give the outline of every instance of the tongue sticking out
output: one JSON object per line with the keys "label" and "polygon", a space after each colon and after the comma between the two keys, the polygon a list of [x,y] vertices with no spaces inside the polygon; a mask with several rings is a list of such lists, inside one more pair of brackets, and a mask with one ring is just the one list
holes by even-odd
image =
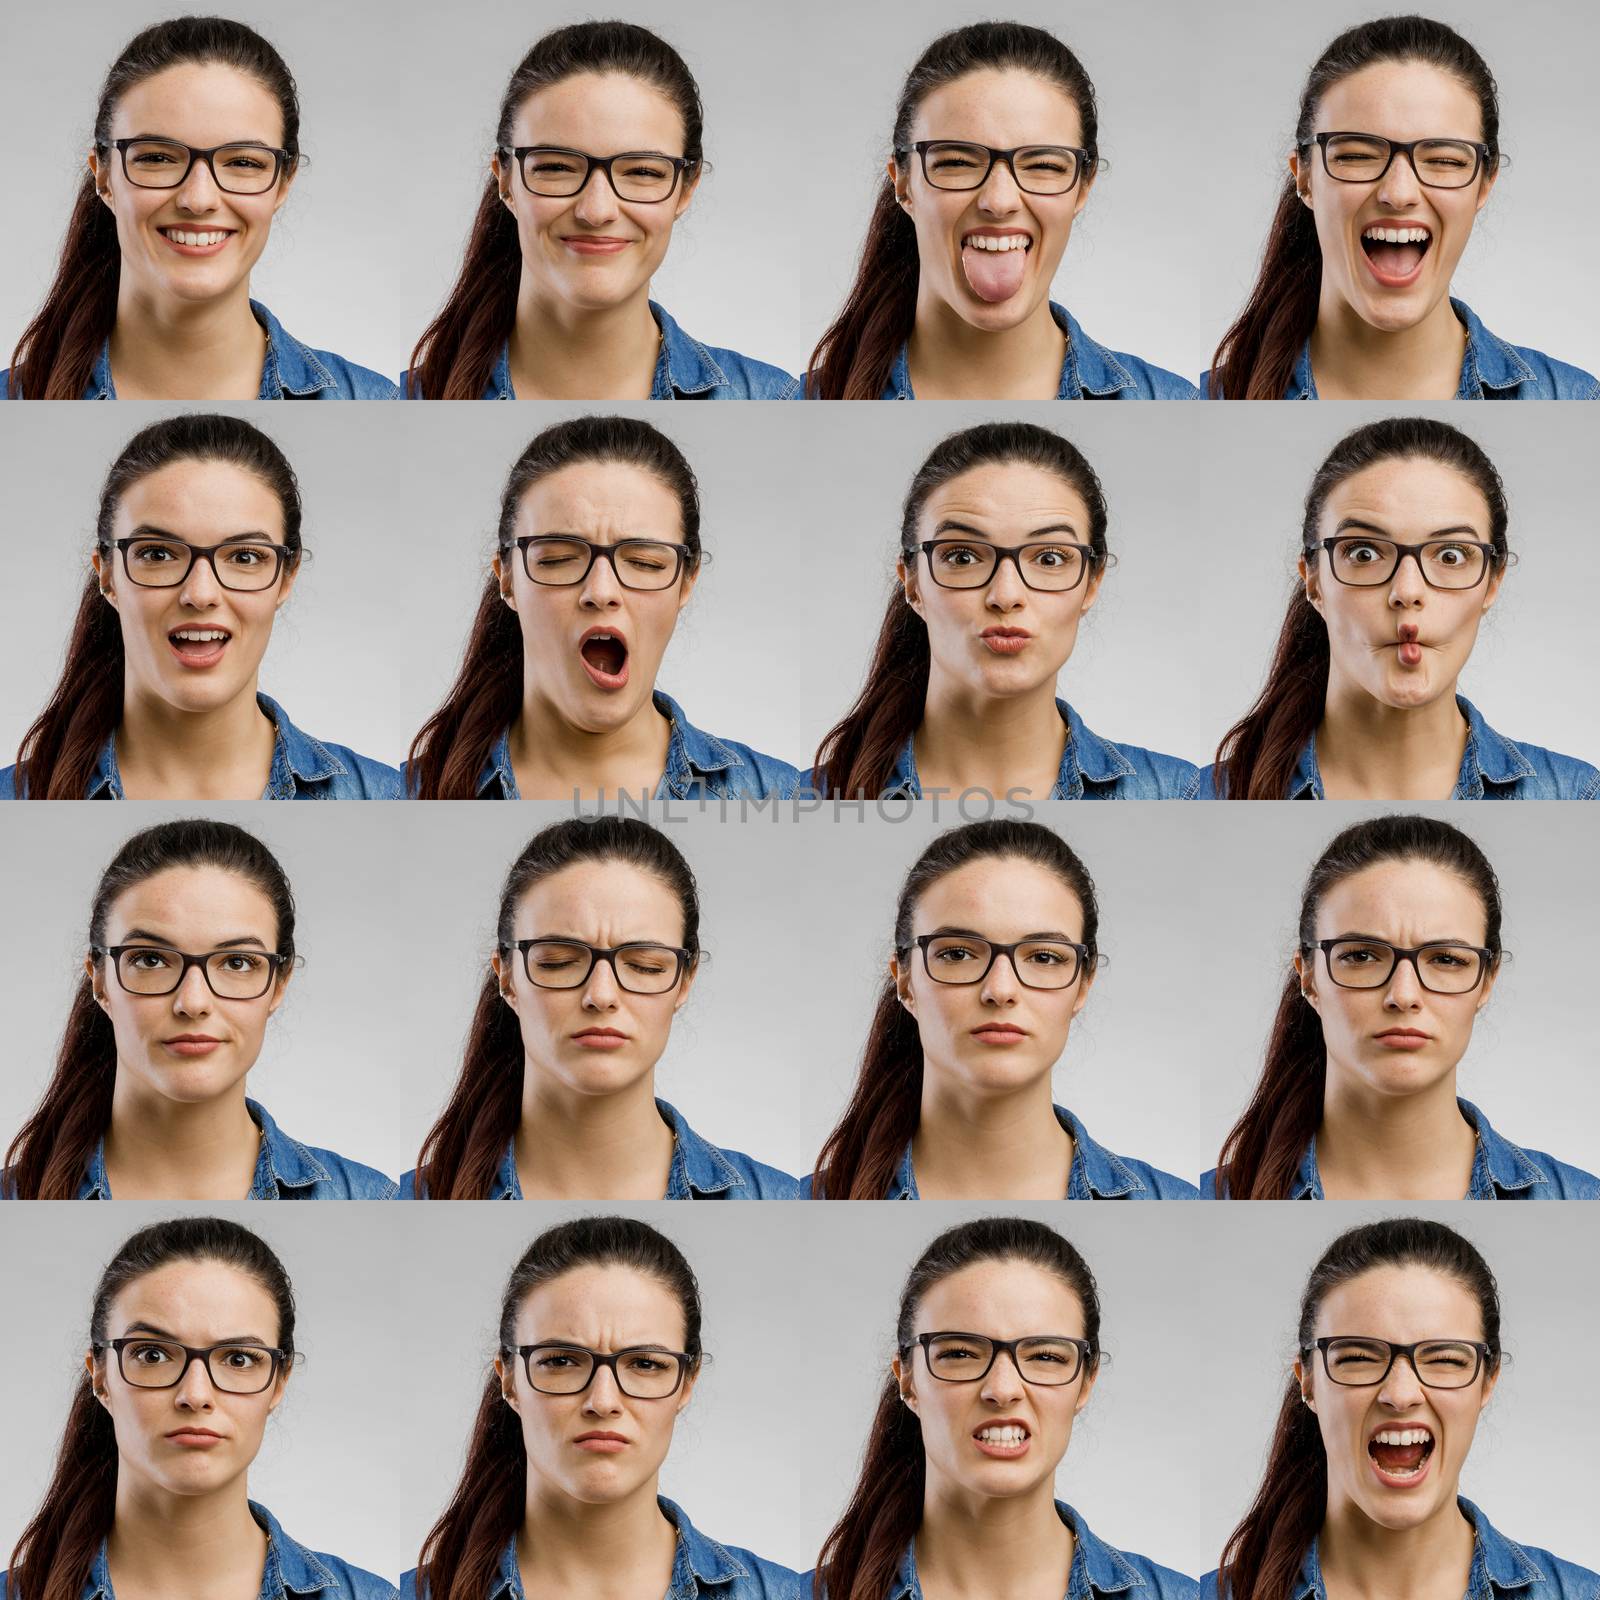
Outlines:
{"label": "tongue sticking out", "polygon": [[582,644],[581,653],[588,662],[607,675],[615,675],[620,672],[626,658],[626,650],[620,641],[613,638],[591,638]]}
{"label": "tongue sticking out", "polygon": [[969,244],[964,246],[961,255],[964,272],[970,287],[984,302],[997,303],[1008,299],[1020,289],[1026,266],[1027,249],[1021,248],[998,251],[977,248]]}
{"label": "tongue sticking out", "polygon": [[1419,267],[1428,246],[1416,243],[1396,244],[1364,240],[1363,247],[1376,270],[1386,277],[1399,278],[1409,277]]}
{"label": "tongue sticking out", "polygon": [[1396,1445],[1373,1443],[1368,1449],[1380,1468],[1386,1472],[1410,1472],[1420,1467],[1431,1450],[1431,1445],[1426,1443],[1406,1445]]}

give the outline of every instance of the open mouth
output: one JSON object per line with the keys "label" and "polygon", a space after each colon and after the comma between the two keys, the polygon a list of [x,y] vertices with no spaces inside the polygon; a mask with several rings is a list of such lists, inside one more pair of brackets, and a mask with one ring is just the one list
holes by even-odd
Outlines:
{"label": "open mouth", "polygon": [[218,628],[187,627],[169,632],[168,641],[175,656],[184,666],[196,669],[203,669],[215,666],[222,659],[232,634],[227,630]]}
{"label": "open mouth", "polygon": [[979,1448],[985,1455],[1005,1459],[1019,1457],[1027,1451],[1031,1436],[1027,1427],[1019,1422],[1009,1422],[986,1424],[971,1435]]}
{"label": "open mouth", "polygon": [[1031,236],[1021,231],[968,232],[961,240],[961,258],[963,270],[969,286],[978,297],[988,303],[999,303],[1008,299],[1020,290],[1026,270],[1027,257],[1033,242]]}
{"label": "open mouth", "polygon": [[1383,1480],[1399,1484],[1419,1480],[1423,1475],[1435,1446],[1434,1435],[1425,1425],[1408,1428],[1386,1428],[1378,1430],[1368,1442],[1368,1453]]}
{"label": "open mouth", "polygon": [[235,230],[164,227],[157,230],[164,239],[181,253],[191,255],[207,255],[217,253],[231,238]]}
{"label": "open mouth", "polygon": [[1425,226],[1411,225],[1400,227],[1373,225],[1365,229],[1361,237],[1361,245],[1370,268],[1379,282],[1389,286],[1405,286],[1416,279],[1432,243],[1431,231]]}
{"label": "open mouth", "polygon": [[579,643],[580,657],[591,680],[604,689],[621,689],[628,681],[628,648],[625,638],[619,633],[601,629],[594,629],[585,634]]}

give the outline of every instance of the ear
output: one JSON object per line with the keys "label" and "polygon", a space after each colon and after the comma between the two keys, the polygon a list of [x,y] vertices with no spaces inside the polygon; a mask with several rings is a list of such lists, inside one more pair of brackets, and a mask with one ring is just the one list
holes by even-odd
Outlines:
{"label": "ear", "polygon": [[1474,209],[1475,215],[1487,204],[1498,178],[1498,168],[1492,173],[1486,173],[1480,180],[1480,186]]}
{"label": "ear", "polygon": [[917,1410],[917,1402],[913,1372],[913,1367],[902,1362],[901,1356],[897,1354],[892,1360],[891,1370],[903,1403],[915,1414]]}
{"label": "ear", "polygon": [[283,1002],[289,982],[293,974],[293,962],[289,962],[280,967],[274,986],[273,996],[269,1004],[268,1013],[269,1017],[274,1014]]}
{"label": "ear", "polygon": [[1074,221],[1079,216],[1088,202],[1097,174],[1097,163],[1094,167],[1086,168],[1080,176],[1074,197],[1073,214]]}
{"label": "ear", "polygon": [[1301,994],[1314,1010],[1319,1011],[1315,987],[1315,971],[1314,962],[1307,960],[1304,952],[1296,952],[1293,959],[1294,968],[1300,983]]}
{"label": "ear", "polygon": [[688,1405],[692,1396],[699,1377],[699,1369],[686,1373],[676,1399],[675,1415],[680,1414]]}
{"label": "ear", "polygon": [[85,971],[91,983],[91,990],[94,1001],[103,1010],[108,1010],[108,999],[105,982],[104,969],[97,964],[92,954],[86,954],[84,960]]}
{"label": "ear", "polygon": [[679,611],[686,605],[694,589],[699,577],[699,571],[698,567],[691,570],[686,565],[685,572],[680,580],[677,607]]}
{"label": "ear", "polygon": [[492,559],[492,571],[502,600],[512,609],[516,609],[514,589],[514,579],[508,563],[503,558],[503,552],[497,552]]}
{"label": "ear", "polygon": [[1485,1376],[1480,1404],[1480,1411],[1486,1408],[1499,1380],[1500,1369],[1496,1368]]}
{"label": "ear", "polygon": [[105,1365],[102,1358],[91,1350],[84,1355],[84,1367],[90,1379],[92,1394],[99,1403],[108,1407],[108,1395],[105,1382]]}
{"label": "ear", "polygon": [[1475,1014],[1483,1009],[1488,1003],[1497,979],[1499,968],[1497,963],[1486,974],[1480,986],[1478,997],[1474,1009]]}
{"label": "ear", "polygon": [[681,218],[689,208],[697,191],[704,170],[702,166],[695,168],[693,178],[685,177],[681,183],[678,200],[674,213],[674,220]]}
{"label": "ear", "polygon": [[297,158],[288,166],[280,179],[273,207],[274,217],[288,200],[291,189],[298,174],[300,164]]}
{"label": "ear", "polygon": [[1097,967],[1085,966],[1080,973],[1077,984],[1077,993],[1071,1011],[1071,1017],[1075,1020],[1087,1002],[1097,973]]}
{"label": "ear", "polygon": [[1084,589],[1084,596],[1080,606],[1080,617],[1092,609],[1098,597],[1106,572],[1105,563],[1096,563],[1085,580]]}
{"label": "ear", "polygon": [[292,1370],[292,1361],[286,1361],[281,1368],[273,1387],[273,1396],[268,1405],[268,1415],[274,1412],[282,1402]]}
{"label": "ear", "polygon": [[503,166],[498,151],[491,156],[490,168],[501,202],[510,208],[515,209],[510,193],[510,169]]}
{"label": "ear", "polygon": [[515,1386],[515,1368],[507,1365],[502,1355],[496,1355],[494,1362],[494,1368],[500,1383],[502,1398],[511,1409],[520,1413]]}
{"label": "ear", "polygon": [[903,552],[897,559],[895,571],[906,601],[914,613],[926,621],[918,589],[918,570],[914,559],[909,565]]}
{"label": "ear", "polygon": [[1487,613],[1496,602],[1508,569],[1502,565],[1491,573],[1486,585],[1482,608],[1482,613]]}
{"label": "ear", "polygon": [[889,974],[894,985],[898,999],[907,1012],[915,1016],[915,1003],[911,985],[911,964],[909,960],[902,966],[897,953],[890,957],[888,965]]}
{"label": "ear", "polygon": [[275,603],[275,610],[281,608],[287,601],[295,585],[304,558],[303,554],[292,563],[286,561],[284,571],[280,579],[277,599]]}
{"label": "ear", "polygon": [[115,609],[117,602],[113,586],[114,562],[97,546],[91,555],[91,565],[96,577],[102,597]]}
{"label": "ear", "polygon": [[1303,552],[1297,562],[1297,573],[1303,586],[1306,600],[1322,615],[1319,573],[1317,567],[1307,560]]}
{"label": "ear", "polygon": [[503,1001],[515,1012],[516,1007],[511,966],[503,958],[501,953],[497,951],[491,956],[491,966],[494,973],[498,990]]}
{"label": "ear", "polygon": [[699,960],[697,955],[687,962],[679,985],[678,994],[673,1006],[674,1014],[686,1004],[699,969]]}
{"label": "ear", "polygon": [[1312,165],[1310,161],[1302,162],[1298,150],[1289,154],[1287,163],[1292,182],[1301,201],[1309,209],[1315,210],[1311,194],[1311,177]]}
{"label": "ear", "polygon": [[86,157],[86,165],[98,196],[107,206],[114,209],[110,191],[110,176],[113,165],[109,159],[102,165],[98,151],[91,150]]}
{"label": "ear", "polygon": [[1300,1392],[1302,1401],[1312,1412],[1316,1409],[1313,1394],[1312,1376],[1298,1356],[1293,1365],[1295,1380]]}
{"label": "ear", "polygon": [[1099,1370],[1098,1366],[1092,1370],[1085,1369],[1080,1381],[1079,1394],[1074,1407],[1075,1418],[1088,1404],[1099,1375]]}
{"label": "ear", "polygon": [[891,156],[886,163],[885,171],[893,189],[896,201],[908,216],[914,217],[909,185],[910,179],[910,166],[902,170],[895,158]]}

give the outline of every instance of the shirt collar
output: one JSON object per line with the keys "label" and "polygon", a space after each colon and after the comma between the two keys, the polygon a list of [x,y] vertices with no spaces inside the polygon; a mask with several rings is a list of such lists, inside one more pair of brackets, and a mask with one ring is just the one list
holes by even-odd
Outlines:
{"label": "shirt collar", "polygon": [[684,333],[674,319],[658,304],[651,301],[650,310],[660,328],[662,346],[653,381],[652,399],[698,398],[729,383],[728,377],[707,346]]}
{"label": "shirt collar", "polygon": [[732,1583],[752,1576],[750,1569],[729,1550],[697,1530],[680,1507],[666,1497],[658,1496],[658,1506],[678,1532],[671,1580],[666,1600],[695,1600],[707,1587]]}
{"label": "shirt collar", "polygon": [[674,1137],[674,1150],[666,1195],[666,1199],[723,1198],[746,1186],[738,1171],[717,1148],[692,1130],[680,1113],[668,1103],[657,1099],[655,1103],[662,1118],[671,1127]]}
{"label": "shirt collar", "polygon": [[516,398],[510,375],[509,358],[509,338],[502,347],[491,373],[483,398],[493,400],[511,400]]}
{"label": "shirt collar", "polygon": [[514,1534],[505,1550],[495,1580],[485,1600],[501,1600],[505,1596],[510,1600],[525,1600],[517,1558],[516,1539]]}
{"label": "shirt collar", "polygon": [[477,798],[519,799],[519,795],[509,752],[509,727],[500,734],[494,743],[477,780],[476,792]]}

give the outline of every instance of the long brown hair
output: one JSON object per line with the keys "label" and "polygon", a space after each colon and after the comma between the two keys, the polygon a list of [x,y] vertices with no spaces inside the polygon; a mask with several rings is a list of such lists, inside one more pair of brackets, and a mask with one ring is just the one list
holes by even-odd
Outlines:
{"label": "long brown hair", "polygon": [[[78,1600],[100,1547],[112,1528],[119,1455],[111,1416],[95,1395],[95,1380],[86,1368],[75,1391],[50,1481],[38,1510],[24,1529],[10,1557],[9,1600]],[[279,1258],[257,1235],[236,1222],[218,1217],[189,1217],[156,1223],[131,1235],[106,1266],[95,1289],[89,1324],[89,1345],[99,1355],[106,1343],[111,1305],[123,1290],[141,1277],[178,1261],[217,1261],[250,1277],[273,1299],[278,1319],[276,1345],[292,1363],[295,1352],[295,1304],[290,1280]]]}
{"label": "long brown hair", "polygon": [[[1321,256],[1313,214],[1299,196],[1293,177],[1285,179],[1271,223],[1258,275],[1245,306],[1218,345],[1211,367],[1211,396],[1230,399],[1283,399],[1301,352],[1316,323],[1321,284]],[[1490,153],[1483,177],[1492,178],[1500,163],[1498,98],[1494,79],[1484,59],[1471,44],[1447,25],[1416,15],[1383,17],[1348,29],[1331,42],[1313,66],[1302,93],[1293,143],[1303,161],[1313,143],[1314,125],[1323,98],[1331,87],[1369,66],[1388,61],[1417,62],[1433,66],[1456,78],[1478,98],[1484,141]]]}
{"label": "long brown hair", "polygon": [[[1249,1103],[1227,1136],[1218,1157],[1217,1192],[1236,1199],[1287,1199],[1322,1116],[1327,1063],[1320,1018],[1302,991],[1302,982],[1292,967],[1286,974],[1269,1039],[1263,1069]],[[1353,824],[1332,838],[1309,873],[1301,899],[1297,931],[1299,953],[1308,957],[1316,937],[1316,918],[1322,900],[1338,883],[1386,861],[1423,861],[1454,874],[1475,892],[1482,903],[1486,922],[1485,945],[1497,967],[1501,958],[1502,903],[1498,880],[1488,858],[1468,835],[1446,822],[1419,815],[1388,815]]]}
{"label": "long brown hair", "polygon": [[[522,636],[519,622],[492,573],[486,580],[457,675],[441,707],[427,720],[411,744],[407,770],[420,799],[470,799],[476,797],[478,777],[496,740],[514,722],[522,702]],[[701,560],[699,489],[695,474],[677,444],[649,423],[623,416],[584,416],[553,425],[535,436],[513,465],[502,493],[496,544],[502,563],[511,559],[516,518],[522,497],[534,484],[566,467],[584,462],[614,462],[650,473],[678,498],[685,549],[684,577],[694,574]]]}
{"label": "long brown hair", "polygon": [[[1217,1576],[1217,1593],[1232,1600],[1291,1600],[1307,1550],[1320,1532],[1327,1507],[1327,1460],[1316,1414],[1303,1402],[1301,1387],[1292,1375],[1287,1382],[1260,1487],[1247,1513],[1227,1540]],[[1334,1239],[1312,1270],[1303,1295],[1297,1332],[1297,1356],[1311,1361],[1318,1317],[1328,1293],[1368,1272],[1386,1266],[1419,1266],[1456,1281],[1477,1299],[1483,1323],[1483,1341],[1489,1348],[1487,1371],[1492,1376],[1502,1361],[1499,1293],[1494,1277],[1482,1255],[1467,1239],[1444,1224],[1417,1218],[1395,1218],[1351,1228]]]}
{"label": "long brown hair", "polygon": [[[924,1056],[916,1020],[900,1002],[892,978],[886,977],[878,998],[850,1102],[826,1140],[817,1159],[812,1189],[816,1199],[884,1199],[919,1121]],[[992,818],[953,828],[935,838],[913,864],[900,893],[893,935],[894,950],[902,963],[911,957],[913,920],[918,902],[934,883],[976,860],[1016,858],[1055,874],[1080,902],[1083,914],[1082,942],[1089,951],[1086,976],[1098,962],[1098,907],[1093,883],[1085,865],[1055,831],[1034,822]]]}
{"label": "long brown hair", "polygon": [[[821,1548],[812,1592],[820,1600],[887,1600],[900,1564],[921,1522],[924,1502],[925,1458],[920,1422],[902,1398],[892,1371],[885,1379],[872,1422],[857,1481],[847,1506]],[[1019,1261],[1055,1276],[1071,1290],[1082,1306],[1085,1338],[1092,1348],[1083,1368],[1091,1377],[1100,1364],[1100,1303],[1094,1276],[1081,1254],[1067,1239],[1042,1223],[1020,1218],[992,1217],[963,1223],[945,1230],[928,1245],[911,1270],[902,1291],[896,1329],[896,1350],[904,1362],[914,1345],[917,1314],[925,1297],[937,1284],[971,1266],[990,1261]]]}
{"label": "long brown hair", "polygon": [[[491,1591],[505,1548],[522,1524],[526,1503],[526,1453],[517,1413],[505,1401],[501,1378],[491,1369],[486,1376],[461,1476],[448,1505],[421,1546],[415,1591],[429,1600],[480,1600]],[[624,1267],[659,1281],[678,1299],[685,1321],[684,1349],[692,1374],[703,1362],[701,1297],[694,1272],[676,1244],[653,1227],[626,1216],[583,1217],[548,1229],[532,1242],[512,1271],[503,1294],[496,1352],[515,1361],[516,1318],[530,1292],[578,1268],[595,1265]]]}
{"label": "long brown hair", "polygon": [[[81,594],[59,679],[45,706],[23,736],[17,756],[15,795],[29,799],[83,799],[104,747],[121,720],[124,698],[124,651],[120,620],[92,570]],[[279,499],[288,556],[281,579],[288,576],[302,557],[302,507],[298,483],[289,461],[271,437],[239,417],[217,414],[188,414],[153,423],[134,434],[112,464],[101,488],[95,538],[103,569],[109,575],[114,561],[113,526],[122,497],[138,482],[170,465],[187,460],[222,462],[254,475]]]}
{"label": "long brown hair", "polygon": [[[828,399],[880,399],[898,353],[912,332],[918,293],[919,262],[914,224],[898,203],[893,182],[886,175],[877,195],[853,283],[844,305],[813,351],[806,390],[814,397]],[[1043,29],[1016,22],[981,21],[939,35],[927,48],[906,77],[898,100],[890,147],[898,165],[911,160],[910,136],[917,111],[929,93],[982,69],[1028,72],[1059,87],[1077,106],[1091,175],[1099,162],[1096,93],[1083,64],[1065,44]]]}
{"label": "long brown hair", "polygon": [[[1238,799],[1284,799],[1304,748],[1323,717],[1331,657],[1326,625],[1298,581],[1291,595],[1264,684],[1254,704],[1223,736],[1216,755],[1218,795]],[[1492,461],[1473,439],[1446,423],[1423,417],[1398,417],[1366,424],[1343,436],[1319,468],[1307,492],[1302,523],[1302,554],[1309,568],[1320,558],[1315,546],[1328,496],[1352,476],[1388,459],[1430,461],[1458,472],[1482,494],[1489,514],[1492,569],[1503,569],[1510,559],[1507,535],[1509,513],[1503,483]]]}
{"label": "long brown hair", "polygon": [[[95,1148],[110,1126],[117,1060],[113,1023],[95,999],[93,982],[86,971],[78,986],[62,1036],[53,1075],[41,1099],[10,1144],[5,1160],[18,1199],[75,1199]],[[103,872],[91,908],[86,944],[96,969],[104,972],[104,958],[91,953],[106,945],[106,925],[113,904],[128,890],[168,869],[205,866],[233,873],[255,886],[271,903],[277,927],[275,949],[293,962],[295,954],[295,907],[289,881],[277,858],[254,835],[233,824],[199,818],[157,824],[129,837]]]}
{"label": "long brown hair", "polygon": [[[94,175],[86,173],[80,184],[63,243],[56,274],[41,307],[20,337],[13,351],[10,383],[13,396],[80,400],[104,344],[115,326],[121,260],[114,215],[97,192]],[[270,43],[244,24],[218,17],[184,16],[148,27],[133,38],[109,68],[101,89],[92,134],[92,145],[102,165],[111,158],[111,123],[117,106],[129,89],[175,66],[194,63],[227,65],[255,79],[277,99],[283,122],[283,145],[290,157],[281,181],[287,183],[300,159],[298,94],[288,66]]]}
{"label": "long brown hair", "polygon": [[[515,321],[522,261],[515,219],[492,176],[487,181],[469,233],[460,270],[443,308],[420,336],[412,355],[410,380],[413,392],[422,398],[480,400]],[[501,102],[495,146],[503,165],[509,161],[514,119],[528,97],[576,75],[621,73],[657,89],[676,108],[684,127],[685,182],[691,182],[703,159],[703,111],[698,86],[682,56],[656,34],[637,25],[612,20],[583,22],[554,30],[537,41],[514,71]]]}
{"label": "long brown hair", "polygon": [[[503,998],[492,967],[485,973],[465,1046],[461,1070],[448,1102],[423,1142],[417,1161],[417,1192],[438,1199],[488,1199],[506,1151],[519,1125],[522,1099],[524,1050],[517,1017]],[[690,866],[674,844],[659,830],[635,818],[602,816],[568,818],[537,833],[513,863],[501,890],[495,945],[503,960],[509,958],[518,904],[532,887],[570,866],[589,861],[617,861],[656,878],[678,898],[684,925],[682,947],[690,952],[689,971],[700,957],[698,889]]]}
{"label": "long brown hair", "polygon": [[[877,796],[884,790],[903,747],[923,719],[931,662],[927,627],[897,584],[890,597],[863,686],[846,715],[824,735],[815,758],[818,788],[826,793]],[[908,569],[922,570],[915,544],[922,513],[931,494],[967,472],[991,464],[1031,466],[1054,474],[1081,496],[1089,512],[1093,565],[1100,572],[1107,562],[1107,505],[1098,476],[1078,448],[1060,434],[1030,423],[988,422],[964,429],[940,440],[914,476],[902,507],[901,554]]]}

